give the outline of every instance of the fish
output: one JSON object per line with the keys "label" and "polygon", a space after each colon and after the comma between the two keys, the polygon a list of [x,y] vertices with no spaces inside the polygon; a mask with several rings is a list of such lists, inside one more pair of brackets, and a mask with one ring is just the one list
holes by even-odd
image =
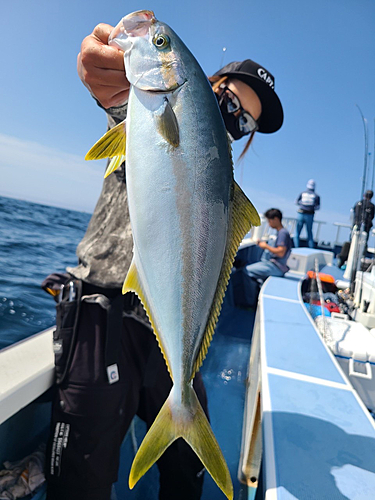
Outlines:
{"label": "fish", "polygon": [[156,19],[153,11],[143,10],[126,15],[111,33],[109,43],[123,50],[126,75],[130,83],[127,118],[104,135],[87,153],[86,159],[112,158],[105,175],[109,175],[126,159],[126,179],[130,218],[133,236],[133,259],[123,285],[123,293],[135,292],[142,302],[164,357],[173,385],[168,397],[143,440],[134,459],[129,476],[129,485],[131,489],[175,440],[181,437],[190,445],[218,486],[229,500],[233,498],[233,486],[226,462],[192,385],[193,378],[202,365],[213,336],[238,246],[253,225],[261,225],[258,213],[234,179],[231,147],[215,95],[205,74],[196,59],[175,32],[166,24]]}

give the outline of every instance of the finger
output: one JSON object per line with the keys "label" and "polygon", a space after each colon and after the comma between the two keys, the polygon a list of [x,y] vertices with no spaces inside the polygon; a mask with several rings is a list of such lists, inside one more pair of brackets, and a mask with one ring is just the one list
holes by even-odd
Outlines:
{"label": "finger", "polygon": [[93,92],[89,84],[85,81],[84,70],[82,64],[81,57],[81,53],[79,53],[77,57],[77,69],[78,75],[80,79],[82,82],[90,92],[92,95],[93,93]]}
{"label": "finger", "polygon": [[114,28],[114,27],[108,24],[102,23],[101,23],[95,27],[92,33],[93,38],[94,37],[100,42],[106,45],[108,45],[108,39],[110,34]]}
{"label": "finger", "polygon": [[114,95],[107,103],[104,107],[107,109],[110,107],[114,107],[119,106],[127,102],[127,101],[129,97],[129,90],[125,90],[127,91],[122,91]]}
{"label": "finger", "polygon": [[124,104],[128,99],[129,94],[129,90],[122,91],[118,92],[114,92],[110,95],[108,92],[108,87],[102,91],[98,89],[95,96],[104,108],[106,109]]}
{"label": "finger", "polygon": [[121,90],[129,89],[130,84],[125,75],[125,71],[97,68],[92,68],[89,72],[83,67],[81,72],[83,81],[92,87],[99,85],[102,86],[113,87],[117,87]]}
{"label": "finger", "polygon": [[83,42],[81,48],[81,61],[83,66],[87,68],[91,67],[112,69],[124,71],[124,63],[123,52],[112,46],[104,45],[98,42],[95,38],[90,35]]}
{"label": "finger", "polygon": [[77,57],[77,72],[82,82],[84,81],[83,74],[83,70],[81,54],[80,52]]}

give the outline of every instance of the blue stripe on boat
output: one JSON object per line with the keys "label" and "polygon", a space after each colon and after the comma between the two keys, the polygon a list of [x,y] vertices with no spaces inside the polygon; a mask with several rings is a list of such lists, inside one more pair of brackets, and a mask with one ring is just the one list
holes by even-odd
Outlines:
{"label": "blue stripe on boat", "polygon": [[313,500],[334,499],[365,499],[374,497],[375,485],[375,423],[342,373],[335,359],[323,342],[304,309],[303,303],[296,300],[299,296],[299,283],[285,278],[270,278],[263,288],[260,297],[257,321],[261,337],[262,393],[262,419],[266,499],[274,500],[305,499]]}
{"label": "blue stripe on boat", "polygon": [[[329,354],[311,323],[309,322],[303,309],[299,303],[276,300],[271,298],[262,298],[265,327],[267,366],[305,375],[324,379],[339,383],[346,383],[340,373],[332,362]],[[268,286],[265,291],[268,292]]]}

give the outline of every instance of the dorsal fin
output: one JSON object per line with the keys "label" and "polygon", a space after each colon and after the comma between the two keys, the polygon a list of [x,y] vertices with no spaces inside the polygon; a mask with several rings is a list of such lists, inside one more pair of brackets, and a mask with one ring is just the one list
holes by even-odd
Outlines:
{"label": "dorsal fin", "polygon": [[166,363],[169,373],[173,381],[172,373],[170,368],[168,362],[161,340],[159,333],[156,327],[156,323],[152,315],[150,306],[148,302],[139,278],[139,274],[133,256],[133,259],[124,282],[122,290],[122,293],[125,294],[128,292],[132,292],[136,293],[140,300],[143,306],[151,324],[154,333],[157,339],[160,348]]}
{"label": "dorsal fin", "polygon": [[201,366],[205,358],[214,333],[224,297],[225,292],[228,284],[231,270],[238,248],[243,238],[249,231],[251,227],[260,225],[260,218],[255,208],[236,182],[234,182],[234,189],[233,197],[227,242],[222,266],[214,298],[199,352],[196,359],[191,377],[192,380],[195,374]]}
{"label": "dorsal fin", "polygon": [[126,141],[125,120],[114,127],[108,131],[96,142],[88,152],[85,157],[86,160],[93,160],[107,158],[111,158],[115,156],[125,155],[126,145]]}

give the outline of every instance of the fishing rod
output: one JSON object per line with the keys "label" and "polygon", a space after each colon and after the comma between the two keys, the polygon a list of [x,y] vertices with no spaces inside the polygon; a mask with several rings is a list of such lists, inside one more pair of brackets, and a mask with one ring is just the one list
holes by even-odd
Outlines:
{"label": "fishing rod", "polygon": [[363,123],[364,129],[365,146],[364,157],[364,167],[362,181],[362,185],[361,198],[362,200],[365,190],[366,180],[367,174],[367,170],[368,148],[368,130],[367,121],[362,112],[361,108],[360,108],[357,103],[356,105],[361,115]]}
{"label": "fishing rod", "polygon": [[220,68],[224,67],[223,66],[224,58],[226,50],[227,50],[225,46],[224,48],[223,46],[222,53],[223,51],[221,60],[220,64]]}
{"label": "fishing rod", "polygon": [[[368,135],[368,126],[367,121],[364,117],[362,112],[358,105],[357,106],[361,115],[364,127],[365,144],[364,159],[364,169],[362,181],[362,199],[361,197],[362,204],[360,218],[360,224],[358,238],[355,255],[355,260],[356,264],[353,268],[350,287],[353,294],[355,287],[356,270],[361,270],[360,281],[358,299],[356,304],[353,304],[356,310],[354,314],[356,318],[356,312],[361,306],[364,282],[364,267],[362,264],[362,257],[365,257],[365,250],[367,247],[367,243],[370,235],[368,233],[366,242],[363,241],[364,232],[363,233],[365,221],[365,213],[367,205],[365,202],[364,195],[368,172],[368,166],[367,168],[369,154]],[[373,187],[374,180],[375,162],[373,166],[371,187]]]}
{"label": "fishing rod", "polygon": [[364,152],[364,164],[362,180],[361,197],[361,208],[359,216],[360,216],[359,221],[354,211],[354,222],[359,224],[354,224],[352,232],[357,225],[358,237],[354,240],[356,241],[356,245],[354,253],[354,263],[350,278],[350,290],[352,294],[354,291],[355,279],[356,273],[358,269],[358,263],[362,257],[360,254],[360,248],[363,246],[360,244],[364,225],[365,205],[363,197],[364,196],[367,177],[368,149],[368,130],[367,121],[363,114],[361,109],[358,104],[356,104],[362,119],[364,130],[365,147]]}
{"label": "fishing rod", "polygon": [[[375,169],[375,117],[374,120],[374,136],[373,157],[373,162],[372,175],[371,190],[374,192]],[[372,281],[369,299],[368,301],[368,305],[372,304],[371,303],[373,293],[374,289],[374,281]],[[374,267],[375,259],[375,254],[373,254],[372,261],[368,269],[367,268],[368,273]],[[361,290],[361,294],[362,296],[362,292]]]}

